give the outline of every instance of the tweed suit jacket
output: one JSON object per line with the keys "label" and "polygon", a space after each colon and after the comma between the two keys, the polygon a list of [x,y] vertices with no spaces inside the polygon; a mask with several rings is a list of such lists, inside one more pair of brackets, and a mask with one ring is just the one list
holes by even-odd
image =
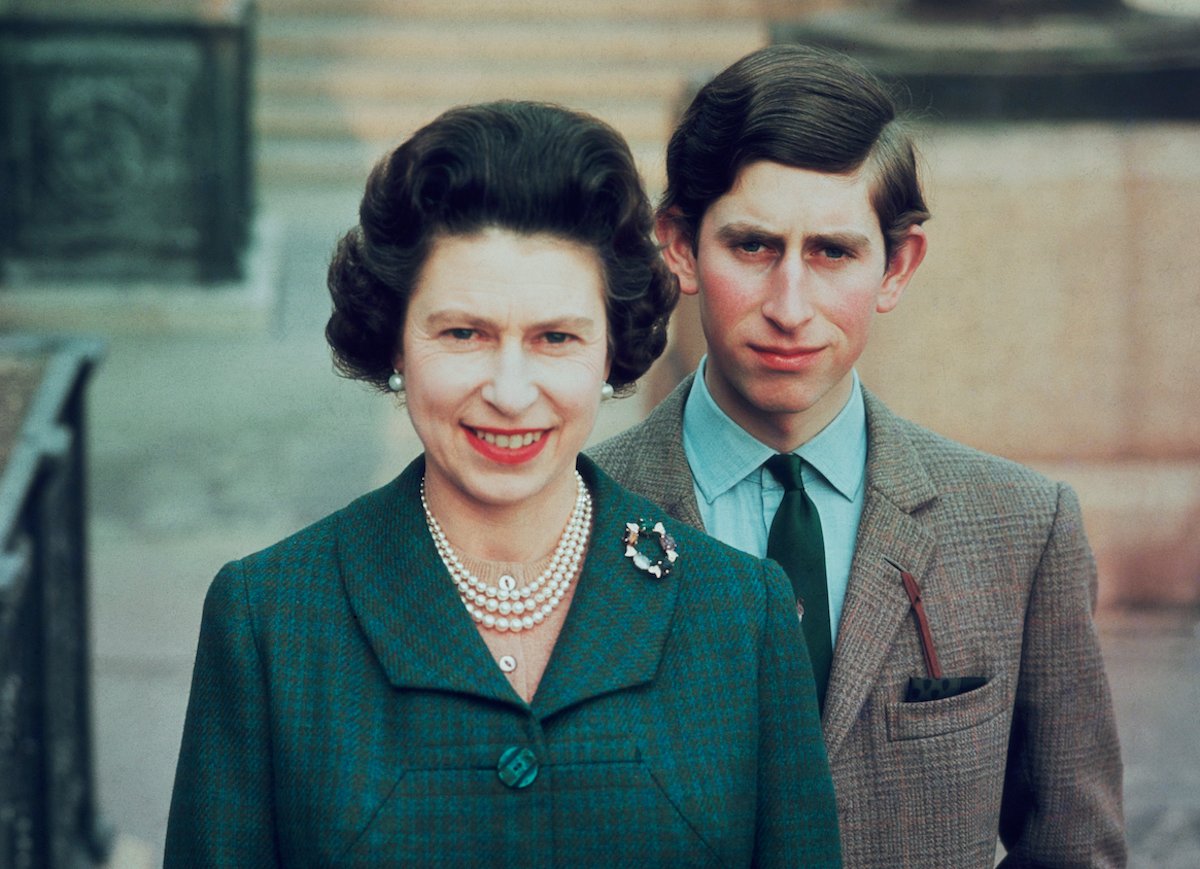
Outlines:
{"label": "tweed suit jacket", "polygon": [[[1021,466],[955,444],[895,415],[864,390],[868,432],[867,489],[823,713],[824,734],[836,791],[846,867],[992,867],[998,834],[1007,850],[1005,866],[1124,866],[1120,757],[1111,703],[1092,619],[1096,590],[1095,570],[1074,492]],[[650,498],[679,520],[702,527],[690,470],[682,444],[682,412],[691,383],[690,376],[644,422],[589,451],[616,480]],[[924,702],[901,702],[910,676],[927,676],[918,633],[897,564],[911,573],[920,585],[934,643],[945,675],[987,677],[985,686],[959,696]]]}
{"label": "tweed suit jacket", "polygon": [[[660,515],[661,510],[623,490],[582,456],[579,465],[594,494],[594,533],[570,610],[532,705],[521,700],[501,673],[466,612],[428,536],[418,494],[424,459],[418,459],[395,481],[269,549],[225,567],[215,579],[206,602],[167,835],[165,866],[518,866],[525,867],[840,866],[836,811],[807,660],[786,578],[775,564],[750,557]],[[657,580],[624,556],[624,522],[664,518],[681,554],[669,576]],[[517,781],[537,775],[523,787],[507,786],[498,773],[507,749],[529,749]]]}

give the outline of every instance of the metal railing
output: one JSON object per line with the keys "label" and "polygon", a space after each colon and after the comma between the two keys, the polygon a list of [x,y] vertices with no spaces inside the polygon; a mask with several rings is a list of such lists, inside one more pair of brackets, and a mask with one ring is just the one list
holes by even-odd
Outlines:
{"label": "metal railing", "polygon": [[99,822],[92,751],[91,680],[87,566],[84,397],[89,376],[101,354],[101,344],[92,341],[11,335],[0,337],[0,410],[9,417],[0,428],[0,567],[0,869],[58,869],[91,865],[104,859],[111,840]]}

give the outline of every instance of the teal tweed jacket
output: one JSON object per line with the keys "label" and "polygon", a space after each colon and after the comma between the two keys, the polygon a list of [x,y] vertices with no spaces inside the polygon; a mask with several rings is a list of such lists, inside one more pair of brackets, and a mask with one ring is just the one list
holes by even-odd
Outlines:
{"label": "teal tweed jacket", "polygon": [[212,866],[839,867],[836,811],[807,660],[786,578],[774,564],[751,559],[667,518],[681,555],[669,577],[657,580],[624,557],[624,522],[665,518],[651,503],[629,494],[582,457],[579,465],[595,496],[595,532],[568,617],[532,705],[516,696],[469,619],[429,539],[417,495],[424,462],[419,458],[395,481],[269,549],[224,567],[207,595],[164,852],[166,867]]}
{"label": "teal tweed jacket", "polygon": [[[1092,617],[1097,576],[1074,491],[1017,464],[958,445],[893,414],[878,398],[865,391],[868,438],[865,499],[823,714],[824,734],[838,801],[844,863],[856,869],[910,867],[992,868],[999,840],[1007,851],[1004,867],[1124,867],[1126,860],[1122,815],[1122,770],[1113,710]],[[682,441],[682,420],[690,376],[640,424],[589,451],[618,482],[658,503],[665,512],[696,527],[703,526]],[[904,702],[909,677],[928,675],[915,622],[897,564],[918,581],[936,649],[945,675],[983,677],[987,684],[958,696],[921,702]]]}

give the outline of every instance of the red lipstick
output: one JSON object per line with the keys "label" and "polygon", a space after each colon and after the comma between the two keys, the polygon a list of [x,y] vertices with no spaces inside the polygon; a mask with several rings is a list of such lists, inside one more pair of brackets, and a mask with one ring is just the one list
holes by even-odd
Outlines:
{"label": "red lipstick", "polygon": [[[464,426],[468,441],[475,450],[487,459],[501,464],[514,465],[527,462],[539,455],[548,442],[548,430],[512,430],[480,429]],[[521,437],[532,432],[536,434],[540,433],[541,437],[528,444],[516,448],[499,446],[479,436],[478,432],[485,432],[491,435],[513,437]]]}

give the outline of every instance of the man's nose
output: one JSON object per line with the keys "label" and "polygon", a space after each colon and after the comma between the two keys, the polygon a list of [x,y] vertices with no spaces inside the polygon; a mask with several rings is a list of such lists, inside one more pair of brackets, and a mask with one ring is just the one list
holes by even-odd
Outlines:
{"label": "man's nose", "polygon": [[781,329],[791,331],[801,326],[814,316],[815,308],[811,301],[813,290],[811,276],[805,266],[802,256],[796,254],[781,258],[772,274],[767,294],[762,306],[762,314]]}

